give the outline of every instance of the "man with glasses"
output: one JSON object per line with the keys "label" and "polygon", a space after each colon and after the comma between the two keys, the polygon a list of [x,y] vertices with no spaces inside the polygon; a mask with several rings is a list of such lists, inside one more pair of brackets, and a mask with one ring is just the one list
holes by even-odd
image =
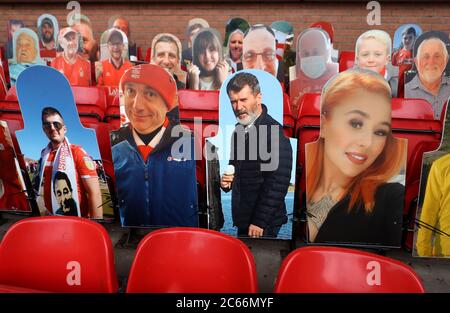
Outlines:
{"label": "man with glasses", "polygon": [[96,73],[97,81],[99,86],[109,86],[116,87],[119,85],[120,79],[126,70],[132,67],[132,63],[127,60],[123,59],[124,43],[124,39],[121,31],[114,29],[110,33],[107,43],[108,50],[110,55],[110,58],[98,63],[96,67]]}
{"label": "man with glasses", "polygon": [[276,58],[276,41],[274,31],[269,27],[262,24],[258,24],[251,27],[246,33],[243,42],[243,59],[242,64],[244,69],[258,69],[266,71],[276,77],[281,82],[285,83],[283,63]]}
{"label": "man with glasses", "polygon": [[[95,165],[93,161],[81,147],[77,145],[71,144],[66,136],[67,128],[59,111],[51,107],[47,107],[42,110],[41,118],[43,130],[50,141],[48,145],[41,151],[41,158],[39,162],[39,179],[35,188],[38,192],[38,195],[43,197],[46,214],[69,215],[75,215],[93,218],[103,218],[103,212],[101,192]],[[70,186],[70,192],[71,204],[67,203],[61,203],[62,196],[57,196],[58,190],[62,191],[68,186]],[[67,186],[63,186],[59,181],[61,176],[67,177],[66,181]],[[58,210],[65,207],[72,207],[72,210]],[[77,214],[73,213],[73,208],[77,208]]]}

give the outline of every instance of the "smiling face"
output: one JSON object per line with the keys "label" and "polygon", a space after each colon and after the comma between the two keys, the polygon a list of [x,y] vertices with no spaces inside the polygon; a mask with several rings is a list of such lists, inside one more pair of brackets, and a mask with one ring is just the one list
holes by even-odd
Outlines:
{"label": "smiling face", "polygon": [[275,76],[277,70],[276,68],[275,37],[264,28],[258,28],[248,33],[243,42],[243,65],[244,69],[261,69]]}
{"label": "smiling face", "polygon": [[123,49],[124,49],[124,42],[117,37],[115,36],[109,40],[107,44],[108,48],[111,58],[118,61],[121,60],[122,56]]}
{"label": "smiling face", "polygon": [[18,63],[31,63],[35,60],[37,53],[35,43],[32,37],[26,33],[22,33],[17,37],[16,50],[16,58]]}
{"label": "smiling face", "polygon": [[96,44],[95,39],[94,39],[92,30],[89,25],[82,23],[78,24],[74,24],[72,28],[78,32],[82,38],[83,45],[82,49],[83,47],[82,57],[88,60],[93,52],[94,48]]}
{"label": "smiling face", "polygon": [[382,152],[385,146],[387,137],[391,130],[390,124],[391,120],[391,103],[384,97],[375,93],[365,91],[361,91],[335,104],[331,110],[325,113],[322,117],[321,135],[324,139],[324,168],[327,168],[341,178],[346,180],[355,177],[363,172],[372,165]]}
{"label": "smiling face", "polygon": [[415,60],[416,66],[417,67],[420,80],[427,83],[433,83],[441,80],[442,75],[445,69],[446,65],[448,61],[448,55],[446,55],[445,45],[438,39],[430,39],[422,42],[418,50],[418,54]]}
{"label": "smiling face", "polygon": [[235,62],[241,59],[243,50],[243,34],[238,32],[235,33],[234,32],[230,38],[229,44],[229,48],[230,54],[231,59]]}
{"label": "smiling face", "polygon": [[47,42],[52,42],[54,39],[54,26],[47,22],[42,24],[42,38],[44,42],[49,43]]}
{"label": "smiling face", "polygon": [[51,115],[47,115],[43,117],[42,123],[43,129],[46,135],[52,144],[56,147],[64,141],[67,130],[66,125],[65,127],[64,122],[61,117],[57,114],[53,114]]}
{"label": "smiling face", "polygon": [[230,91],[229,96],[233,111],[237,119],[238,123],[245,126],[250,124],[261,114],[262,110],[261,104],[262,102],[262,98],[261,93],[254,95],[251,89],[247,84],[238,92]]}
{"label": "smiling face", "polygon": [[178,49],[176,44],[172,42],[158,42],[155,46],[155,50],[153,58],[153,63],[154,63],[168,70],[173,74],[178,67],[180,62],[179,56]]}
{"label": "smiling face", "polygon": [[201,67],[203,71],[209,73],[213,71],[216,67],[219,61],[219,53],[212,44],[211,44],[206,47],[206,49],[201,52],[200,53],[199,58],[199,62]]}
{"label": "smiling face", "polygon": [[71,58],[77,54],[78,50],[79,40],[78,36],[76,32],[70,32],[64,36],[64,42],[61,43],[62,47],[64,50],[64,54],[67,58]]}
{"label": "smiling face", "polygon": [[386,46],[386,44],[374,38],[367,38],[363,39],[359,45],[357,59],[358,64],[360,68],[367,69],[380,73],[384,70],[389,61],[388,49]]}
{"label": "smiling face", "polygon": [[148,134],[155,130],[163,124],[168,110],[165,102],[161,96],[152,88],[142,83],[126,82],[124,85],[124,96],[125,110],[128,118],[131,124],[138,133],[143,134]]}

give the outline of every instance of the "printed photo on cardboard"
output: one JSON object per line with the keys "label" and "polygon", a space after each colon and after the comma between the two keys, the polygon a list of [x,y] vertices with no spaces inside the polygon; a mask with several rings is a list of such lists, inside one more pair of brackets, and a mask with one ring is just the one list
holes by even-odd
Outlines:
{"label": "printed photo on cardboard", "polygon": [[407,72],[405,78],[405,98],[417,98],[427,100],[432,106],[434,111],[435,119],[439,119],[443,118],[443,109],[447,100],[450,96],[450,64],[449,60],[450,48],[450,40],[446,33],[438,31],[430,31],[422,34],[415,40],[413,53],[414,57],[414,65],[411,71]]}
{"label": "printed photo on cardboard", "polygon": [[298,37],[297,42],[296,65],[292,68],[290,78],[290,96],[291,110],[294,114],[298,111],[298,107],[304,94],[309,93],[320,93],[327,81],[338,73],[339,64],[332,62],[331,55],[332,47],[330,39],[328,35],[324,30],[317,28],[311,28],[302,32]]}
{"label": "printed photo on cardboard", "polygon": [[[292,221],[295,181],[296,140],[287,138],[284,134],[282,125],[283,117],[283,98],[281,86],[274,76],[261,70],[242,70],[230,76],[224,83],[220,91],[219,114],[219,131],[216,137],[207,140],[213,145],[220,168],[220,178],[215,177],[215,172],[208,168],[207,175],[208,183],[215,181],[221,189],[220,195],[215,195],[215,201],[220,201],[224,218],[224,225],[220,231],[234,236],[258,238],[272,238],[288,240],[292,238]],[[208,188],[208,198],[211,198],[214,188]]]}
{"label": "printed photo on cardboard", "polygon": [[120,82],[119,89],[120,105],[122,121],[120,129],[111,133],[112,154],[117,187],[121,222],[124,227],[198,226],[198,214],[196,172],[196,161],[194,155],[194,136],[179,124],[178,104],[176,83],[172,75],[162,67],[152,64],[137,65],[125,72]]}
{"label": "printed photo on cardboard", "polygon": [[120,30],[115,28],[111,28],[103,33],[101,38],[100,53],[100,61],[95,63],[96,78],[98,86],[107,86],[116,87],[119,85],[120,79],[127,69],[131,68],[133,65],[128,59],[128,41],[125,33]]}
{"label": "printed photo on cardboard", "polygon": [[174,35],[169,33],[162,33],[155,36],[152,41],[151,50],[151,63],[156,64],[168,70],[172,75],[176,81],[178,90],[185,89],[186,87],[186,81],[187,73],[181,69],[181,62],[182,48],[180,40]]}
{"label": "printed photo on cardboard", "polygon": [[381,30],[369,30],[360,35],[356,41],[355,50],[355,67],[370,70],[378,73],[386,79],[390,86],[392,97],[397,97],[399,80],[399,69],[391,64],[392,42],[390,35],[386,32]]}
{"label": "printed photo on cardboard", "polygon": [[308,233],[308,243],[361,246],[400,247],[401,241],[403,208],[404,204],[407,140],[395,138],[392,134],[391,121],[391,95],[389,86],[383,77],[373,71],[360,69],[352,69],[338,74],[325,85],[321,97],[320,117],[321,125],[318,141],[306,144],[306,206]]}
{"label": "printed photo on cardboard", "polygon": [[6,51],[6,59],[8,59],[8,60],[13,58],[13,36],[14,32],[21,28],[25,27],[24,22],[21,20],[17,19],[13,19],[8,21],[7,26],[7,40]]}
{"label": "printed photo on cardboard", "polygon": [[192,63],[186,68],[189,76],[189,89],[194,90],[219,90],[226,77],[232,72],[231,67],[225,60],[223,56],[220,33],[216,30],[211,28],[206,28],[199,31],[194,35],[192,51],[193,59]]}
{"label": "printed photo on cardboard", "polygon": [[189,20],[188,24],[186,28],[183,44],[182,61],[185,66],[189,66],[192,62],[193,58],[192,57],[192,45],[195,34],[199,31],[204,28],[210,28],[209,23],[205,20],[201,18],[194,18]]}
{"label": "printed photo on cardboard", "polygon": [[67,15],[68,22],[68,26],[71,27],[77,31],[82,39],[82,43],[81,48],[80,55],[84,58],[92,63],[97,61],[99,56],[99,46],[94,36],[92,24],[90,20],[86,15],[80,14],[75,10]]}
{"label": "printed photo on cardboard", "polygon": [[40,53],[38,37],[34,31],[28,28],[21,28],[14,32],[13,37],[13,58],[9,60],[9,67],[10,79],[11,85],[15,85],[18,77],[22,71],[29,67],[37,65],[45,65],[45,63],[40,57]]}
{"label": "printed photo on cardboard", "polygon": [[79,53],[80,34],[70,27],[65,27],[59,32],[58,41],[59,50],[61,50],[59,56],[52,60],[51,66],[61,72],[68,80],[71,86],[91,86],[91,65],[89,61],[81,57]]}
{"label": "printed photo on cardboard", "polygon": [[447,111],[441,143],[440,147],[436,151],[424,153],[423,158],[419,197],[415,224],[413,256],[422,257],[441,257],[446,258],[450,257],[450,222],[449,218],[450,202],[450,129],[449,125],[450,121],[450,110]]}
{"label": "printed photo on cardboard", "polygon": [[51,62],[56,56],[57,39],[59,31],[58,21],[57,21],[56,17],[50,14],[43,14],[38,17],[37,24],[37,31],[39,39],[39,44],[41,56],[46,62]]}
{"label": "printed photo on cardboard", "polygon": [[249,23],[244,19],[238,17],[236,18],[232,18],[228,20],[226,26],[225,30],[224,47],[224,53],[226,61],[232,66],[234,73],[238,70],[242,69],[243,42],[244,34],[250,27]]}
{"label": "printed photo on cardboard", "polygon": [[130,36],[131,34],[131,28],[128,19],[121,15],[114,15],[109,18],[108,23],[108,27],[111,28],[115,28],[120,30],[124,32],[127,37],[128,41],[128,52],[129,60],[133,62],[138,61],[137,47],[136,43],[132,41]]}
{"label": "printed photo on cardboard", "polygon": [[[0,211],[17,212],[32,212],[27,200],[28,195],[26,189],[24,178],[21,171],[8,126],[6,122],[0,120]],[[35,163],[25,160],[27,168],[29,167],[30,171],[35,169]]]}
{"label": "printed photo on cardboard", "polygon": [[397,66],[401,64],[410,64],[412,67],[413,61],[413,51],[414,43],[416,38],[421,35],[422,31],[419,25],[415,24],[404,24],[397,28],[394,35],[393,47],[392,62],[393,65]]}
{"label": "printed photo on cardboard", "polygon": [[99,174],[101,168],[96,165],[102,161],[95,132],[91,129],[84,128],[80,121],[71,88],[66,78],[59,72],[51,67],[37,66],[25,70],[17,82],[17,94],[24,122],[24,129],[17,132],[17,136],[21,151],[27,160],[37,164],[37,168],[31,174],[33,188],[37,197],[38,206],[42,215],[58,215],[79,216],[100,219],[107,215],[113,215],[110,192],[103,172]]}
{"label": "printed photo on cardboard", "polygon": [[250,27],[244,37],[243,44],[243,69],[259,69],[267,72],[277,78],[280,82],[284,82],[284,73],[282,73],[282,67],[278,65],[280,63],[276,56],[276,40],[274,31],[271,27],[263,24],[257,24]]}

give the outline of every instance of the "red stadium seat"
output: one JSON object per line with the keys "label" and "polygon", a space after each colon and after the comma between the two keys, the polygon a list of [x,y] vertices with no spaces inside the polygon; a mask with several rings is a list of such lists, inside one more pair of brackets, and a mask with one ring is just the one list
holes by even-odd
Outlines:
{"label": "red stadium seat", "polygon": [[143,48],[139,47],[137,49],[137,56],[136,56],[138,60],[138,61],[142,61],[143,60],[142,57],[142,49]]}
{"label": "red stadium seat", "polygon": [[116,92],[116,93],[112,99],[111,98],[113,93],[112,90],[109,90],[109,96],[107,96],[108,101],[105,113],[104,122],[108,123],[116,129],[120,127],[120,104],[118,92]]}
{"label": "red stadium seat", "polygon": [[87,219],[75,217],[50,216],[24,219],[14,224],[6,233],[0,246],[0,284],[11,285],[26,288],[56,292],[118,292],[118,285],[114,265],[113,247],[109,235],[101,225]]}
{"label": "red stadium seat", "polygon": [[5,97],[5,100],[12,101],[18,101],[17,93],[15,84],[14,86],[11,86],[11,87],[8,91]]}
{"label": "red stadium seat", "polygon": [[0,100],[4,100],[6,96],[8,90],[7,87],[5,75],[3,69],[3,67],[0,63]]}
{"label": "red stadium seat", "polygon": [[2,63],[3,70],[4,74],[5,81],[8,86],[10,84],[9,69],[8,63],[8,59],[6,58],[5,47],[1,46],[3,47],[0,47],[0,51],[1,57],[0,55],[0,60]]}
{"label": "red stadium seat", "polygon": [[107,123],[102,123],[82,122],[84,127],[90,128],[95,130],[98,144],[105,172],[106,175],[112,178],[113,183],[115,183],[114,169],[112,160],[112,156],[110,138],[110,131],[114,129]]}
{"label": "red stadium seat", "polygon": [[342,51],[340,55],[339,62],[339,72],[342,72],[353,67],[355,59],[355,52],[353,51]]}
{"label": "red stadium seat", "polygon": [[102,122],[105,114],[107,100],[106,99],[106,93],[104,87],[92,87],[76,86],[72,86],[72,90],[79,115],[82,121],[95,121]]}
{"label": "red stadium seat", "polygon": [[130,272],[127,288],[127,292],[183,292],[222,293],[239,292],[252,293],[257,292],[257,280],[255,264],[252,254],[245,244],[233,237],[214,231],[197,228],[184,228],[168,228],[155,231],[147,235],[139,244]]}
{"label": "red stadium seat", "polygon": [[[198,132],[202,131],[201,137],[203,143],[203,138],[212,137],[216,135],[218,131],[219,113],[219,91],[209,91],[187,90],[180,90],[178,93],[179,100],[180,120],[181,124],[188,126],[193,131],[196,136],[199,136]],[[202,125],[202,129],[195,127],[194,118],[201,118]]]}
{"label": "red stadium seat", "polygon": [[310,28],[320,28],[327,32],[330,38],[331,42],[332,43],[333,43],[334,37],[334,28],[331,23],[324,21],[318,21],[320,22],[316,22],[310,25]]}
{"label": "red stadium seat", "polygon": [[149,62],[150,62],[151,58],[151,48],[148,48],[146,52],[146,55],[144,61]]}
{"label": "red stadium seat", "polygon": [[295,120],[294,116],[291,111],[291,109],[289,95],[285,93],[283,93],[283,126],[284,132],[286,136],[292,138],[294,137],[295,129]]}
{"label": "red stadium seat", "polygon": [[280,293],[294,292],[301,293],[425,293],[420,279],[410,267],[396,260],[370,253],[357,250],[343,248],[311,246],[297,249],[290,253],[283,262],[279,271],[275,287],[275,292]]}

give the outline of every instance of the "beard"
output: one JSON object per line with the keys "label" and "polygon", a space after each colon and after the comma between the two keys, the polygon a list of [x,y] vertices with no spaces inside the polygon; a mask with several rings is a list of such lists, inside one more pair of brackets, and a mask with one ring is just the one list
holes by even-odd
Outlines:
{"label": "beard", "polygon": [[43,33],[43,35],[42,39],[44,43],[49,43],[53,41],[54,40],[53,35],[53,33],[49,34],[47,33]]}
{"label": "beard", "polygon": [[75,200],[73,198],[69,198],[69,199],[64,200],[61,204],[60,210],[62,215],[69,216],[78,216],[77,207]]}
{"label": "beard", "polygon": [[442,72],[441,72],[436,69],[437,70],[427,70],[423,71],[420,76],[421,80],[422,80],[428,83],[433,83],[439,80],[440,81],[442,76]]}

